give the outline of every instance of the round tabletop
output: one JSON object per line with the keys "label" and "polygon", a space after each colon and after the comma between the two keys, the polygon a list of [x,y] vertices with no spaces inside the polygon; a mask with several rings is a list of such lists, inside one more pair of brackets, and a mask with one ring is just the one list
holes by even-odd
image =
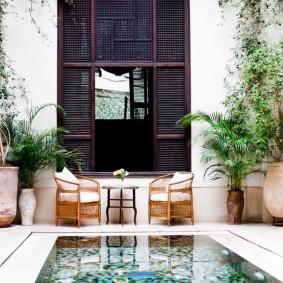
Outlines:
{"label": "round tabletop", "polygon": [[107,186],[102,186],[103,189],[109,189],[107,190],[112,189],[130,189],[134,190],[139,188],[139,186],[129,185],[109,185]]}

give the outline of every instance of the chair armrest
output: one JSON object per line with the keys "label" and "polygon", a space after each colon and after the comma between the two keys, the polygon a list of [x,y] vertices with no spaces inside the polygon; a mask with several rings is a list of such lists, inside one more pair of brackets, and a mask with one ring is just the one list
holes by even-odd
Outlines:
{"label": "chair armrest", "polygon": [[186,174],[191,175],[186,178],[179,181],[174,182],[170,182],[168,185],[168,191],[181,192],[183,192],[192,187],[193,180],[194,178],[194,174],[192,173],[179,173],[184,175]]}
{"label": "chair armrest", "polygon": [[83,176],[76,176],[80,183],[79,189],[80,191],[89,192],[95,192],[100,194],[100,183],[95,179]]}
{"label": "chair armrest", "polygon": [[78,191],[79,185],[79,184],[74,182],[68,181],[59,177],[54,176],[55,181],[57,186],[57,190],[61,192],[68,193],[76,193]]}
{"label": "chair armrest", "polygon": [[168,183],[170,179],[171,179],[174,174],[172,173],[164,175],[163,175],[156,178],[152,180],[149,184],[149,186],[151,186],[158,182],[167,183]]}

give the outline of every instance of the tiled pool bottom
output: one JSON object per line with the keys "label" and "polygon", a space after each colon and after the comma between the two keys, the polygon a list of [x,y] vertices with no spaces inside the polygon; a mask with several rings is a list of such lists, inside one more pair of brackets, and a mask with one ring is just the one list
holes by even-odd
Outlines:
{"label": "tiled pool bottom", "polygon": [[265,272],[205,235],[180,235],[162,236],[100,236],[92,237],[62,236],[58,237],[36,281],[37,282],[118,282],[216,282],[280,282]]}

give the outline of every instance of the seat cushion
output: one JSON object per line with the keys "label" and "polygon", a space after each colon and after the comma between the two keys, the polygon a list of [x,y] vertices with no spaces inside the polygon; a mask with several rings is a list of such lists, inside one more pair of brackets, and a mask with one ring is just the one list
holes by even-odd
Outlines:
{"label": "seat cushion", "polygon": [[[190,194],[186,193],[171,193],[171,201],[189,201],[191,199]],[[151,201],[168,201],[168,193],[156,193],[151,195]]]}
{"label": "seat cushion", "polygon": [[[81,200],[81,203],[86,203],[95,202],[99,200],[99,196],[98,193],[94,192],[81,192],[80,196]],[[60,193],[59,197],[59,201],[77,202],[77,194],[73,193]]]}
{"label": "seat cushion", "polygon": [[79,184],[79,180],[77,179],[75,175],[73,175],[65,166],[62,172],[57,172],[55,173],[55,177],[59,178],[62,180],[57,180],[58,184],[60,185],[62,189],[71,190],[77,190],[78,186],[73,184],[65,183],[67,182],[71,182],[77,184]]}
{"label": "seat cushion", "polygon": [[[192,175],[191,173],[186,174],[184,173],[182,174],[178,172],[175,172],[173,176],[169,182],[170,185],[171,184],[184,181],[189,178],[193,176]],[[170,186],[171,189],[180,189],[188,187],[190,181],[185,181],[187,182],[180,183],[173,185]],[[166,192],[168,192],[169,185],[166,188]]]}

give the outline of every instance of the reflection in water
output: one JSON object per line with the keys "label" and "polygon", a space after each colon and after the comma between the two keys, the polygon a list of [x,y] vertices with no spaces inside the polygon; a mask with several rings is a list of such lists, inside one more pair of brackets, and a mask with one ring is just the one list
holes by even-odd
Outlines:
{"label": "reflection in water", "polygon": [[56,242],[40,273],[36,282],[59,282],[63,283],[72,282],[157,282],[263,282],[280,282],[207,236],[191,235],[189,236],[118,236],[96,237],[58,237]]}

